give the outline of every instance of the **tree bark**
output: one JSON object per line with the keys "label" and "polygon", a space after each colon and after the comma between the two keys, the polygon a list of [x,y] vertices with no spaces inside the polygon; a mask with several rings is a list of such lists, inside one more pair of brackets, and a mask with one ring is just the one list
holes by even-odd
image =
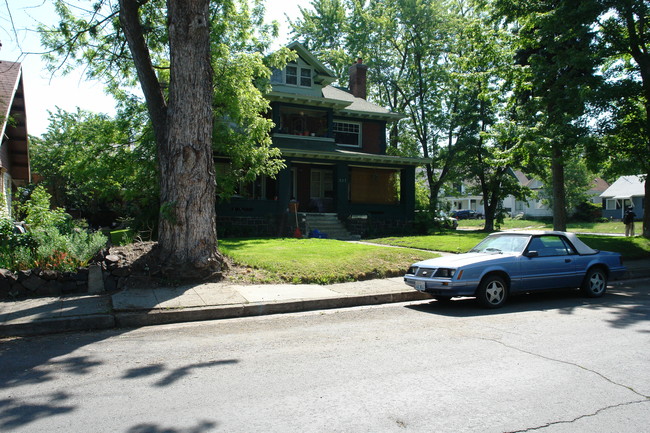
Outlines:
{"label": "tree bark", "polygon": [[166,141],[167,117],[167,105],[161,85],[156,75],[144,36],[144,32],[139,17],[139,11],[140,3],[133,0],[120,0],[119,20],[124,33],[132,56],[139,80],[147,105],[148,110],[159,151],[162,144]]}
{"label": "tree bark", "polygon": [[552,157],[551,168],[552,172],[553,208],[553,226],[555,231],[566,231],[567,224],[566,211],[565,189],[564,180],[564,164],[562,158],[563,155],[560,143],[555,143],[552,148]]}
{"label": "tree bark", "polygon": [[167,0],[171,66],[170,75],[169,101],[167,113],[167,138],[159,153],[161,171],[159,241],[163,261],[176,267],[189,265],[202,274],[221,269],[221,258],[217,250],[215,195],[215,173],[212,146],[213,118],[212,102],[213,88],[210,47],[209,0]]}

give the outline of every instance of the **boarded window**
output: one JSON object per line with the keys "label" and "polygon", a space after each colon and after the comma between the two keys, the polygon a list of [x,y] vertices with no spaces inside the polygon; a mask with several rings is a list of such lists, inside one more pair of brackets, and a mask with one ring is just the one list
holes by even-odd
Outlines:
{"label": "boarded window", "polygon": [[351,203],[366,204],[399,204],[397,187],[398,171],[385,169],[375,169],[354,167],[350,169],[350,199]]}

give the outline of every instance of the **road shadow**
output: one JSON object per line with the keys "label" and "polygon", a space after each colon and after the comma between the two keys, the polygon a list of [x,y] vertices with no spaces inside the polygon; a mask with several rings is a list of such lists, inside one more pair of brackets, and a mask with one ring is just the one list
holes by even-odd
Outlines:
{"label": "road shadow", "polygon": [[[76,355],[86,347],[117,337],[132,331],[127,329],[116,329],[104,331],[81,332],[0,340],[0,431],[24,428],[29,425],[49,418],[70,415],[84,410],[83,403],[84,394],[79,394],[76,387],[70,387],[70,377],[78,376],[80,384],[84,376],[92,377],[101,376],[108,359],[95,349],[87,349],[83,355]],[[124,381],[145,377],[151,377],[155,380],[149,385],[152,389],[170,386],[188,379],[198,369],[212,368],[236,364],[241,361],[235,359],[219,359],[176,366],[167,366],[162,363],[134,369],[126,369],[118,378]],[[182,428],[174,428],[151,424],[138,424],[129,429],[128,433],[200,433],[213,430],[217,424],[215,421],[203,421],[194,426]],[[31,389],[49,383],[45,391],[31,391]]]}
{"label": "road shadow", "polygon": [[126,433],[202,433],[215,430],[214,429],[219,425],[212,421],[204,421],[199,422],[196,426],[181,428],[164,427],[154,424],[139,424],[127,430]]}
{"label": "road shadow", "polygon": [[563,314],[572,314],[578,309],[608,310],[614,317],[606,321],[614,328],[625,328],[640,323],[650,321],[650,295],[647,289],[643,289],[637,286],[627,285],[620,287],[609,287],[607,292],[602,298],[584,298],[578,290],[561,290],[512,295],[504,306],[498,309],[487,309],[480,306],[474,298],[460,298],[445,302],[441,302],[434,300],[411,305],[406,308],[425,313],[453,317],[470,317],[499,315],[531,311],[558,310]]}
{"label": "road shadow", "polygon": [[171,385],[189,375],[195,370],[205,368],[211,368],[216,366],[237,364],[239,361],[235,359],[228,360],[219,360],[193,364],[182,367],[169,369],[163,364],[157,364],[139,368],[127,370],[121,379],[134,379],[162,374],[164,377],[160,378],[155,384],[155,386],[162,387]]}

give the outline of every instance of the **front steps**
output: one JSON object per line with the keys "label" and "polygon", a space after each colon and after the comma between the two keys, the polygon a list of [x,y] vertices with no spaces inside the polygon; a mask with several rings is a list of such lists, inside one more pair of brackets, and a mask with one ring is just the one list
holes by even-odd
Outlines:
{"label": "front steps", "polygon": [[326,234],[328,239],[347,240],[356,240],[360,239],[360,235],[351,235],[338,218],[336,213],[299,213],[298,216],[301,221],[304,221],[305,231],[304,236],[308,237],[313,230],[318,230],[321,234]]}

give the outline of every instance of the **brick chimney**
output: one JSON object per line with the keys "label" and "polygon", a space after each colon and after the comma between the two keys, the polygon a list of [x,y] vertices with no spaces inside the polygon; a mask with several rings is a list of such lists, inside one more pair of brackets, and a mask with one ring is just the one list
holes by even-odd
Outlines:
{"label": "brick chimney", "polygon": [[353,96],[364,99],[366,99],[367,95],[366,83],[368,66],[363,64],[363,58],[358,58],[356,62],[349,68],[350,80],[349,88]]}

